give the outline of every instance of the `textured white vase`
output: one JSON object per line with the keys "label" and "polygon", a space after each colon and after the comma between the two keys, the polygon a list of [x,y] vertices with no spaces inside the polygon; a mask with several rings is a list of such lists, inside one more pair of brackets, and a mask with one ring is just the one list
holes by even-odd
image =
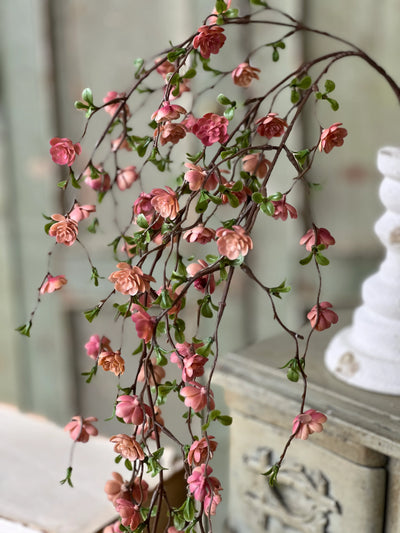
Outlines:
{"label": "textured white vase", "polygon": [[362,288],[362,305],[354,311],[352,325],[335,335],[328,347],[325,356],[325,365],[338,378],[358,387],[372,391],[388,394],[400,395],[400,148],[386,147],[379,150],[377,165],[384,178],[380,187],[380,198],[386,208],[386,213],[376,222],[375,231],[387,250],[385,258],[378,271],[364,282]]}

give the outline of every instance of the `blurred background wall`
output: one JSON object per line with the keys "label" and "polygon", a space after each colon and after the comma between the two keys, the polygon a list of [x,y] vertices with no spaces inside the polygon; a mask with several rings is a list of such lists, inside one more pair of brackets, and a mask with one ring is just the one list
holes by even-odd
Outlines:
{"label": "blurred background wall", "polygon": [[[80,139],[84,117],[72,107],[84,87],[91,87],[98,101],[110,90],[122,91],[128,88],[133,76],[133,60],[137,57],[151,57],[168,45],[170,38],[175,43],[197,28],[213,6],[213,0],[3,0],[0,4],[0,207],[0,288],[2,299],[0,310],[0,400],[15,404],[26,410],[39,412],[63,425],[75,413],[107,418],[115,393],[115,384],[101,374],[89,388],[79,374],[92,366],[82,347],[95,328],[82,319],[82,311],[100,298],[90,284],[90,271],[83,250],[76,248],[55,255],[56,273],[65,273],[71,280],[65,291],[42,299],[29,340],[18,335],[13,329],[28,319],[36,300],[37,289],[47,270],[47,255],[52,243],[42,230],[45,222],[40,213],[63,212],[62,197],[55,184],[60,178],[59,169],[50,161],[48,140],[55,136]],[[298,242],[312,218],[317,225],[329,228],[338,244],[329,250],[330,266],[323,269],[324,283],[323,299],[333,302],[337,310],[354,307],[359,301],[360,282],[376,267],[382,252],[372,226],[382,210],[377,194],[380,178],[375,166],[376,152],[383,145],[399,145],[399,108],[394,96],[381,78],[359,59],[347,59],[335,67],[330,76],[336,83],[335,97],[341,105],[336,114],[326,106],[318,108],[318,120],[327,126],[341,121],[350,133],[341,149],[318,158],[313,171],[313,180],[322,185],[322,190],[298,195],[299,222],[295,223],[262,218],[255,230],[256,255],[248,258],[252,267],[267,285],[279,284],[285,277],[294,290],[279,307],[292,328],[301,325],[315,296],[315,282],[309,269],[299,267],[298,260],[302,255]],[[400,8],[397,0],[335,0],[285,0],[274,4],[301,18],[308,24],[341,36],[357,44],[376,60],[399,82],[399,36]],[[223,329],[222,351],[236,350],[278,332],[267,301],[244,276],[239,275],[234,285]],[[265,64],[255,64],[263,70],[260,85],[293,69],[302,60],[324,52],[331,43],[310,34],[304,34],[291,43],[281,55],[281,61],[276,65],[265,55]],[[261,37],[266,41],[264,26],[250,31],[241,29],[224,52],[227,64],[234,68]],[[315,116],[310,111],[297,135],[298,150],[315,142]],[[101,274],[111,272],[116,264],[100,246],[91,251]],[[232,0],[242,13],[248,10],[247,0]],[[100,332],[111,314],[97,318],[96,329]],[[112,433],[113,429],[101,424],[102,431]],[[93,412],[103,406],[105,413]]]}

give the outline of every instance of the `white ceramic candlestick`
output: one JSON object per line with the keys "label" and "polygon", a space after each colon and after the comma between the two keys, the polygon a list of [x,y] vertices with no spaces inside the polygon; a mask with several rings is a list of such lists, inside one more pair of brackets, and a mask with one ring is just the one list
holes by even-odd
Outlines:
{"label": "white ceramic candlestick", "polygon": [[326,351],[325,362],[328,369],[338,378],[360,388],[382,393],[400,395],[400,148],[387,147],[380,150],[378,154],[378,169],[384,176],[380,189],[380,198],[387,210],[375,225],[375,231],[387,250],[386,256],[377,273],[368,278],[363,284],[362,289],[363,304],[354,311],[352,326],[342,330],[333,338]]}

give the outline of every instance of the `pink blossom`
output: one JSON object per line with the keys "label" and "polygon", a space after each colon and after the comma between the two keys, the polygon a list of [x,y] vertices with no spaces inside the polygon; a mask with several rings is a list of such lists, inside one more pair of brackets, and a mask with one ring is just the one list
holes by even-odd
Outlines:
{"label": "pink blossom", "polygon": [[308,439],[309,435],[315,432],[320,433],[323,429],[322,424],[326,422],[327,418],[324,414],[317,411],[313,409],[309,409],[304,413],[298,415],[294,418],[293,423],[292,434],[294,434],[296,438],[304,440]]}
{"label": "pink blossom", "polygon": [[[204,502],[204,507],[206,514],[212,503],[212,499],[214,495],[219,495],[219,491],[223,489],[218,479],[213,476],[210,476],[213,470],[209,465],[203,464],[194,468],[191,475],[187,478],[189,489],[197,501]],[[216,505],[220,502],[220,498],[215,501]]]}
{"label": "pink blossom", "polygon": [[320,302],[319,307],[317,304],[313,306],[307,315],[307,317],[310,321],[312,327],[318,331],[322,331],[329,328],[332,324],[336,324],[338,321],[338,316],[335,312],[331,310],[332,304],[326,301],[324,302]]}
{"label": "pink blossom", "polygon": [[135,323],[136,331],[139,338],[143,339],[145,343],[149,343],[154,334],[154,329],[156,321],[156,318],[151,316],[142,308],[138,304],[133,304],[131,307],[132,313],[131,317],[133,322]]}
{"label": "pink blossom", "polygon": [[196,191],[203,188],[209,191],[213,190],[217,187],[219,182],[217,176],[215,172],[210,173],[207,178],[207,171],[200,166],[196,165],[186,161],[185,166],[190,169],[184,174],[184,179],[188,182],[190,190]]}
{"label": "pink blossom", "polygon": [[170,218],[171,220],[175,219],[177,215],[179,210],[179,206],[177,198],[175,193],[170,187],[166,186],[165,187],[166,190],[158,188],[152,190],[151,192],[152,198],[150,202],[156,211],[164,218]]}
{"label": "pink blossom", "polygon": [[125,262],[121,262],[116,265],[120,270],[112,273],[108,278],[111,282],[115,284],[115,290],[121,293],[121,294],[133,296],[139,293],[148,292],[150,289],[150,282],[156,280],[151,276],[144,274],[140,268],[136,266],[132,266]]}
{"label": "pink blossom", "polygon": [[260,179],[264,179],[269,169],[271,162],[265,158],[261,152],[259,153],[254,153],[246,155],[242,159],[242,166],[244,171],[252,175],[256,175]]}
{"label": "pink blossom", "polygon": [[96,210],[96,205],[81,205],[77,202],[75,202],[73,208],[69,213],[69,217],[77,222],[79,222],[89,217],[92,212],[93,214]]}
{"label": "pink blossom", "polygon": [[120,474],[114,471],[112,474],[113,479],[106,482],[104,489],[109,500],[114,503],[118,499],[122,498],[131,501],[131,497],[137,503],[145,501],[148,496],[148,483],[142,479],[136,478],[132,488],[131,484],[124,480]]}
{"label": "pink blossom", "polygon": [[81,442],[85,443],[88,442],[90,436],[94,436],[98,435],[98,430],[92,423],[97,421],[97,418],[93,417],[89,417],[84,419],[80,416],[74,416],[68,424],[64,428],[65,431],[69,431],[71,439],[77,442]]}
{"label": "pink blossom", "polygon": [[115,444],[114,451],[118,454],[132,462],[138,460],[142,461],[145,456],[143,450],[139,444],[134,438],[129,436],[125,434],[119,434],[111,437],[109,440]]}
{"label": "pink blossom", "polygon": [[[171,73],[175,71],[175,67],[172,63],[167,60],[164,60],[156,69],[156,71],[165,79],[169,73]],[[160,57],[155,60],[155,63],[158,63],[160,61]]]}
{"label": "pink blossom", "polygon": [[136,166],[129,166],[117,172],[116,181],[118,188],[122,191],[130,188],[133,183],[137,180],[139,176],[136,170]]}
{"label": "pink blossom", "polygon": [[60,214],[55,214],[50,217],[57,222],[49,228],[49,235],[56,238],[56,243],[61,243],[67,246],[71,246],[75,241],[77,237],[78,233],[78,223],[74,220],[64,216]]}
{"label": "pink blossom", "polygon": [[213,458],[213,452],[216,450],[218,443],[215,441],[213,436],[208,436],[208,438],[203,437],[202,439],[194,441],[191,446],[188,455],[188,461],[189,465],[193,465],[198,466],[204,463],[209,459]]}
{"label": "pink blossom", "polygon": [[205,244],[215,239],[215,230],[205,227],[201,224],[186,231],[183,235],[183,237],[187,242],[192,243],[196,242],[200,244]]}
{"label": "pink blossom", "polygon": [[240,64],[233,70],[231,74],[234,84],[245,88],[249,87],[253,79],[259,79],[258,72],[260,72],[260,69],[251,66],[246,62]]}
{"label": "pink blossom", "polygon": [[183,343],[176,343],[175,347],[176,347],[177,352],[172,352],[170,358],[171,362],[177,364],[180,369],[184,368],[182,362],[184,358],[192,356],[196,354],[196,350],[201,347],[205,345],[202,343],[194,343],[190,344],[186,341]]}
{"label": "pink blossom", "polygon": [[255,124],[258,124],[257,131],[260,135],[270,139],[274,137],[280,137],[284,134],[285,130],[288,126],[286,122],[282,119],[278,117],[276,113],[269,113],[268,115],[257,120]]}
{"label": "pink blossom", "polygon": [[106,348],[111,350],[110,345],[110,340],[106,336],[102,336],[101,341],[99,335],[95,334],[97,335],[92,335],[89,339],[89,341],[85,344],[85,348],[88,356],[96,361],[101,351]]}
{"label": "pink blossom", "polygon": [[232,229],[220,228],[216,230],[217,244],[219,253],[231,260],[235,260],[240,256],[246,256],[249,250],[253,249],[253,244],[251,238],[246,233],[242,226],[234,225]]}
{"label": "pink blossom", "polygon": [[215,404],[212,391],[208,392],[207,387],[202,386],[196,382],[192,382],[191,385],[186,386],[181,389],[180,394],[185,397],[184,403],[188,407],[192,408],[195,412],[199,412],[207,406],[213,411]]}
{"label": "pink blossom", "polygon": [[182,379],[186,382],[191,382],[196,378],[202,376],[204,373],[204,366],[207,362],[207,358],[197,354],[191,355],[193,356],[183,358],[183,362]]}
{"label": "pink blossom", "polygon": [[[203,293],[208,292],[206,293],[212,294],[215,290],[215,281],[214,274],[212,273],[210,274],[206,274],[202,276],[196,278],[193,284],[196,289]],[[200,272],[209,266],[207,262],[201,259],[196,263],[192,263],[187,266],[186,271],[190,277],[194,277]]]}
{"label": "pink blossom", "polygon": [[103,367],[104,371],[108,371],[113,372],[117,377],[123,374],[125,370],[125,363],[124,359],[120,356],[120,350],[114,351],[110,349],[106,349],[108,350],[103,351],[99,354],[98,363],[99,366]]}
{"label": "pink blossom", "polygon": [[169,122],[165,122],[158,126],[154,132],[155,139],[158,136],[161,146],[163,146],[169,142],[173,144],[177,144],[180,140],[186,136],[186,129],[184,125],[176,123]]}
{"label": "pink blossom", "polygon": [[224,29],[220,26],[209,26],[201,26],[198,30],[198,34],[194,37],[193,42],[193,46],[195,49],[199,49],[200,53],[204,58],[208,59],[210,56],[210,54],[218,54],[220,48],[224,45],[226,38],[224,34]]}
{"label": "pink blossom", "polygon": [[294,206],[286,202],[286,195],[283,195],[282,199],[278,201],[272,201],[275,210],[273,216],[274,219],[282,219],[283,221],[287,220],[288,215],[290,215],[290,218],[295,219],[297,218],[297,212]]}
{"label": "pink blossom", "polygon": [[107,526],[103,529],[102,533],[120,533],[120,527],[119,529],[120,524],[120,520],[118,520],[114,522],[114,523]]}
{"label": "pink blossom", "polygon": [[192,113],[188,113],[185,119],[181,121],[181,124],[185,127],[188,132],[192,132],[192,129],[197,120],[193,115]]}
{"label": "pink blossom", "polygon": [[142,520],[140,512],[140,507],[125,499],[121,498],[116,500],[115,505],[115,509],[119,514],[121,518],[121,522],[123,526],[128,527],[133,531],[137,529]]}
{"label": "pink blossom", "polygon": [[[160,384],[165,377],[166,373],[164,368],[156,363],[156,358],[151,358],[151,362],[147,364],[147,381],[151,386],[155,386],[156,384]],[[145,362],[141,367],[137,379],[140,382],[146,382],[146,375]]]}
{"label": "pink blossom", "polygon": [[187,113],[186,109],[179,105],[173,104],[168,103],[170,102],[164,102],[162,106],[156,111],[152,114],[151,119],[156,121],[157,123],[169,121],[179,119],[181,114],[185,115]]}
{"label": "pink blossom", "polygon": [[150,407],[146,404],[142,403],[136,395],[122,395],[117,398],[116,412],[116,416],[123,419],[125,423],[133,424],[138,425],[142,424],[146,415],[151,416],[152,412]]}
{"label": "pink blossom", "polygon": [[345,128],[341,128],[342,123],[335,123],[328,128],[323,130],[321,134],[319,146],[319,151],[323,151],[328,154],[335,146],[339,147],[343,145],[344,139],[348,134],[347,130]]}
{"label": "pink blossom", "polygon": [[[126,96],[124,92],[120,93],[113,91],[109,91],[103,99],[103,103],[107,104],[109,102],[113,100],[121,100],[114,103],[105,106],[104,109],[109,115],[114,116],[121,104],[125,97]],[[119,115],[122,116],[124,112],[128,119],[131,115],[128,105],[125,103],[123,107],[124,111],[123,112],[122,108]]]}
{"label": "pink blossom", "polygon": [[121,134],[119,137],[111,141],[111,148],[112,152],[117,152],[115,151],[121,150],[132,151],[132,148],[127,139],[125,134]]}
{"label": "pink blossom", "polygon": [[304,236],[300,239],[299,244],[302,245],[306,244],[306,250],[310,252],[312,251],[313,246],[318,246],[322,244],[327,248],[331,245],[335,245],[335,240],[328,230],[325,228],[318,228],[315,226],[308,230]]}
{"label": "pink blossom", "polygon": [[152,229],[156,230],[160,229],[164,221],[164,219],[157,213],[152,204],[151,201],[154,195],[142,192],[139,196],[135,201],[133,205],[133,212],[135,216],[142,214],[144,215],[148,223],[151,225]]}
{"label": "pink blossom", "polygon": [[[238,199],[239,203],[240,204],[244,203],[251,194],[251,192],[249,188],[245,186],[243,186],[243,188],[239,191],[231,191],[230,194],[234,196]],[[223,185],[228,189],[232,189],[235,184],[234,180],[229,182],[224,178],[222,178],[222,185]],[[227,194],[223,194],[221,195],[222,203],[225,204],[229,203],[229,198]]]}
{"label": "pink blossom", "polygon": [[218,492],[215,492],[207,496],[204,499],[204,509],[205,513],[207,516],[216,514],[216,509],[217,505],[221,502],[222,498]]}
{"label": "pink blossom", "polygon": [[40,288],[40,294],[51,293],[55,291],[60,290],[66,283],[67,285],[67,279],[62,275],[54,276],[54,277],[49,274],[48,274],[45,281],[42,284]]}
{"label": "pink blossom", "polygon": [[105,172],[102,167],[95,167],[98,174],[98,176],[94,178],[91,177],[92,173],[91,169],[87,168],[84,173],[85,179],[85,184],[94,190],[100,192],[104,192],[108,191],[111,187],[111,180],[109,174]]}
{"label": "pink blossom", "polygon": [[225,117],[212,113],[206,113],[202,118],[198,119],[192,128],[192,133],[206,146],[210,146],[217,142],[223,144],[228,140],[229,136],[227,132],[227,129],[229,122]]}
{"label": "pink blossom", "polygon": [[78,154],[79,156],[82,150],[80,143],[73,143],[70,139],[66,138],[59,138],[55,137],[50,140],[50,154],[54,163],[61,165],[66,165],[71,166],[74,162]]}

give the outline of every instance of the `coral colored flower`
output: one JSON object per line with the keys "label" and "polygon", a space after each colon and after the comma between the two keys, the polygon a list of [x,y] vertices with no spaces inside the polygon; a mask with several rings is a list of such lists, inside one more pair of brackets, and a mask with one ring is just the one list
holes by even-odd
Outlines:
{"label": "coral colored flower", "polygon": [[211,191],[217,187],[219,182],[217,176],[215,172],[212,172],[207,178],[207,171],[200,166],[196,165],[186,161],[185,166],[190,169],[184,174],[184,179],[188,182],[190,190],[195,191],[199,190],[201,188]]}
{"label": "coral colored flower", "polygon": [[181,121],[181,124],[185,126],[185,127],[188,132],[192,132],[192,129],[197,120],[193,115],[192,113],[188,113],[185,119]]}
{"label": "coral colored flower", "polygon": [[185,357],[183,360],[182,379],[186,382],[191,382],[196,378],[202,376],[204,373],[204,366],[207,362],[207,358],[197,354],[195,354],[189,357]]}
{"label": "coral colored flower", "polygon": [[77,222],[79,222],[89,217],[92,212],[93,214],[96,210],[96,205],[81,205],[77,202],[75,202],[73,208],[69,213],[69,217]]}
{"label": "coral colored flower", "polygon": [[[244,186],[243,187],[240,191],[231,191],[230,195],[236,196],[240,204],[244,203],[251,194],[251,190],[248,187]],[[228,189],[232,189],[235,184],[234,180],[229,182],[224,178],[222,178],[222,185],[223,185]],[[227,194],[223,194],[221,195],[222,203],[225,204],[229,203],[229,198]]]}
{"label": "coral colored flower", "polygon": [[78,154],[79,156],[82,150],[80,143],[73,143],[70,139],[66,138],[59,138],[55,137],[50,140],[50,154],[54,163],[61,165],[66,165],[71,166],[74,162]]}
{"label": "coral colored flower", "polygon": [[152,190],[151,193],[152,196],[151,203],[155,210],[157,212],[164,218],[170,218],[171,220],[175,219],[177,215],[179,210],[179,206],[177,198],[175,193],[170,187],[166,186],[165,187],[166,190],[158,188]]}
{"label": "coral colored flower", "polygon": [[150,407],[146,404],[142,403],[136,395],[122,395],[117,398],[116,412],[116,416],[123,419],[125,423],[129,423],[131,424],[138,425],[142,424],[146,415],[151,416],[152,412]]}
{"label": "coral colored flower", "polygon": [[111,141],[111,150],[114,152],[118,151],[123,149],[127,151],[132,151],[132,148],[124,134],[121,134],[119,137]]}
{"label": "coral colored flower", "polygon": [[253,79],[259,79],[258,72],[260,72],[260,69],[251,66],[246,62],[240,64],[233,70],[231,74],[234,84],[245,88],[249,87]]}
{"label": "coral colored flower", "polygon": [[[193,284],[196,289],[203,293],[207,292],[211,295],[215,290],[215,281],[214,274],[213,273],[202,276],[196,278]],[[196,263],[192,263],[187,266],[186,271],[190,277],[194,277],[200,272],[209,266],[207,262],[201,259]]]}
{"label": "coral colored flower", "polygon": [[115,509],[119,514],[121,518],[121,522],[123,526],[128,527],[133,531],[135,531],[142,521],[140,511],[140,507],[137,505],[135,505],[131,502],[122,498],[123,499],[117,499],[115,503]]}
{"label": "coral colored flower", "polygon": [[67,285],[67,280],[64,275],[59,275],[54,277],[49,274],[48,274],[46,279],[42,284],[40,288],[40,294],[51,293],[55,291],[60,290],[66,283]]}
{"label": "coral colored flower", "polygon": [[98,192],[102,192],[103,193],[108,191],[111,187],[111,180],[109,174],[105,172],[101,167],[95,167],[97,172],[97,177],[92,178],[92,172],[90,168],[87,168],[84,173],[85,178],[84,180],[86,185],[87,185],[94,190]]}
{"label": "coral colored flower", "polygon": [[196,354],[196,350],[205,345],[202,343],[194,343],[190,344],[186,341],[183,343],[176,343],[175,347],[177,351],[171,353],[170,358],[171,362],[177,364],[180,369],[184,368],[183,367],[183,362],[184,358],[192,356]]}
{"label": "coral colored flower", "polygon": [[254,153],[246,155],[242,159],[242,166],[244,171],[256,176],[260,179],[265,178],[269,169],[271,162],[265,158],[261,152],[259,153]]}
{"label": "coral colored flower", "polygon": [[[218,479],[213,476],[210,476],[213,470],[209,465],[203,464],[194,468],[191,475],[188,477],[187,481],[190,491],[196,500],[201,502],[205,502],[205,498],[219,493],[222,488]],[[204,506],[204,507],[206,511],[206,506]]]}
{"label": "coral colored flower", "polygon": [[193,465],[198,466],[204,463],[209,459],[213,458],[213,453],[216,449],[218,445],[213,436],[208,436],[208,438],[203,437],[199,440],[195,440],[191,446],[188,455],[188,461],[189,465]]}
{"label": "coral colored flower", "polygon": [[61,243],[67,246],[71,246],[75,241],[77,237],[78,233],[78,223],[74,220],[64,216],[60,214],[55,214],[50,217],[57,222],[49,228],[49,235],[56,238],[56,243]]}
{"label": "coral colored flower", "polygon": [[290,204],[286,203],[286,195],[283,195],[282,199],[278,201],[272,201],[275,210],[273,216],[274,219],[282,219],[283,221],[287,220],[289,214],[291,219],[297,219],[297,212],[295,208]]}
{"label": "coral colored flower", "polygon": [[196,242],[200,244],[205,244],[215,239],[215,230],[205,227],[201,224],[198,225],[184,232],[183,237],[187,242],[192,243]]}
{"label": "coral colored flower", "polygon": [[276,113],[270,113],[265,117],[263,117],[257,120],[255,124],[258,124],[257,131],[260,135],[270,139],[274,137],[281,137],[284,133],[288,125],[284,120],[278,117]]}
{"label": "coral colored flower", "polygon": [[99,335],[92,335],[89,339],[89,341],[85,344],[85,348],[88,356],[96,361],[101,351],[106,348],[106,349],[111,350],[110,345],[110,340],[106,336],[102,336],[101,341]]}
{"label": "coral colored flower", "polygon": [[154,330],[156,322],[156,318],[149,315],[143,308],[136,304],[131,305],[132,314],[131,317],[133,322],[135,323],[136,331],[139,338],[143,339],[145,343],[149,343],[154,334]]}
{"label": "coral colored flower", "polygon": [[112,273],[108,278],[111,282],[115,284],[115,290],[121,293],[121,294],[134,296],[138,293],[148,292],[150,289],[150,281],[155,281],[155,279],[151,276],[144,274],[140,268],[136,266],[132,266],[125,262],[121,262],[116,265],[120,270]]}
{"label": "coral colored flower", "polygon": [[84,419],[80,416],[74,416],[68,424],[64,428],[65,431],[69,431],[71,439],[77,442],[81,442],[85,443],[88,442],[90,436],[94,436],[98,435],[98,430],[92,423],[97,421],[97,418],[93,417],[89,417]]}
{"label": "coral colored flower", "polygon": [[323,130],[321,134],[319,146],[319,151],[323,151],[328,154],[335,146],[339,147],[343,145],[344,139],[348,134],[347,130],[345,128],[341,128],[342,123],[335,123],[328,128]]}
{"label": "coral colored flower", "polygon": [[328,230],[325,228],[318,228],[314,226],[314,228],[309,229],[299,242],[300,245],[306,245],[306,250],[311,252],[313,247],[323,244],[327,248],[331,245],[335,245],[335,240]]}
{"label": "coral colored flower", "polygon": [[323,429],[322,424],[326,422],[327,418],[324,414],[317,411],[313,409],[308,409],[305,413],[297,415],[293,421],[292,435],[293,433],[297,439],[307,440],[309,435],[315,432],[320,433]]}
{"label": "coral colored flower", "polygon": [[113,435],[109,440],[115,444],[114,451],[130,461],[140,460],[141,462],[145,456],[143,451],[140,445],[134,438],[124,434]]}
{"label": "coral colored flower", "polygon": [[320,302],[319,307],[317,304],[313,306],[307,315],[307,317],[310,321],[312,327],[318,331],[322,331],[329,328],[332,324],[336,324],[338,321],[338,316],[335,312],[331,310],[332,304],[326,301],[324,302]]}
{"label": "coral colored flower", "polygon": [[124,481],[121,475],[117,472],[113,472],[112,475],[113,479],[106,482],[104,489],[107,495],[108,499],[112,502],[120,498],[129,499],[130,495],[130,491],[128,487],[128,483]]}
{"label": "coral colored flower", "polygon": [[116,178],[116,183],[119,189],[123,191],[130,188],[134,182],[138,179],[139,176],[136,170],[136,166],[130,166],[118,171]]}
{"label": "coral colored flower", "polygon": [[102,533],[120,533],[120,521],[118,518],[118,520],[114,522],[115,523],[109,525],[104,528],[103,527]]}
{"label": "coral colored flower", "polygon": [[192,408],[196,412],[198,412],[205,408],[208,405],[211,410],[213,410],[215,406],[212,390],[208,395],[207,387],[202,386],[194,381],[191,385],[186,386],[181,389],[180,394],[185,397],[184,403],[188,407]]}
{"label": "coral colored flower", "polygon": [[[157,72],[165,79],[169,73],[171,73],[175,71],[175,66],[167,60],[164,60],[156,69]],[[157,63],[161,60],[159,58],[155,60],[155,63]]]}
{"label": "coral colored flower", "polygon": [[140,214],[143,214],[151,227],[155,230],[160,229],[164,221],[164,220],[156,211],[153,206],[151,201],[154,195],[142,192],[139,196],[135,201],[133,205],[133,212],[135,217]]}
{"label": "coral colored flower", "polygon": [[[160,384],[165,377],[166,373],[164,368],[156,364],[156,358],[151,358],[150,362],[147,366],[147,381],[151,386],[155,386],[156,384]],[[146,376],[145,365],[143,364],[140,369],[137,379],[140,382],[146,382]]]}
{"label": "coral colored flower", "polygon": [[151,119],[156,121],[157,123],[169,121],[179,119],[181,114],[186,115],[187,112],[186,109],[179,105],[173,104],[168,103],[170,102],[164,102],[162,106],[156,111],[152,114]]}
{"label": "coral colored flower", "polygon": [[216,490],[216,492],[206,496],[204,500],[204,511],[207,516],[216,514],[216,509],[217,505],[221,502],[222,499],[219,493]]}
{"label": "coral colored flower", "polygon": [[169,142],[173,144],[177,144],[180,140],[186,136],[186,128],[181,124],[174,123],[170,122],[165,122],[158,126],[154,132],[154,137],[159,136],[159,140],[161,145],[162,146]]}
{"label": "coral colored flower", "polygon": [[231,229],[221,228],[217,229],[216,233],[218,250],[220,254],[226,256],[228,259],[233,260],[237,259],[240,255],[243,256],[247,255],[248,251],[253,248],[253,244],[251,238],[246,234],[244,229],[240,226],[234,225]]}
{"label": "coral colored flower", "polygon": [[[103,99],[103,103],[107,104],[113,100],[121,100],[105,106],[104,109],[109,115],[114,116],[121,104],[125,97],[126,96],[124,92],[120,93],[113,91],[109,91]],[[128,119],[131,115],[128,105],[125,103],[118,116],[123,116],[124,111],[126,116]]]}
{"label": "coral colored flower", "polygon": [[123,374],[125,370],[125,364],[124,360],[121,356],[119,350],[115,352],[111,350],[107,350],[100,353],[98,361],[99,366],[103,367],[104,371],[108,371],[113,372],[117,377]]}
{"label": "coral colored flower", "polygon": [[206,113],[202,118],[198,119],[192,128],[192,133],[206,146],[210,146],[217,142],[223,144],[228,140],[229,136],[227,132],[227,129],[229,122],[225,117],[212,113]]}
{"label": "coral colored flower", "polygon": [[193,45],[195,49],[199,49],[200,53],[204,58],[208,59],[210,56],[210,54],[217,54],[222,46],[224,45],[226,38],[224,34],[224,29],[220,26],[201,26],[198,30],[198,34],[194,37],[193,41]]}

